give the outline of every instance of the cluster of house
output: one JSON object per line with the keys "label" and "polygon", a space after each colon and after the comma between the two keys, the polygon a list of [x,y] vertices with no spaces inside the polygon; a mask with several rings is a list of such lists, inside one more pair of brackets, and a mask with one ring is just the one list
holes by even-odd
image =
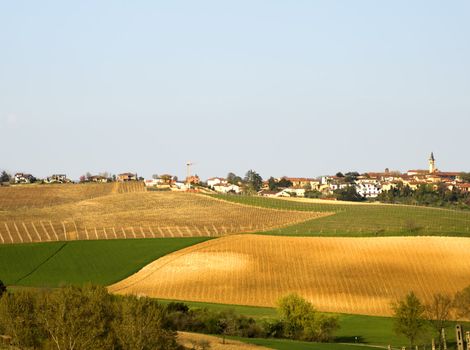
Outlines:
{"label": "cluster of house", "polygon": [[[304,197],[307,191],[319,191],[323,197],[327,197],[333,194],[336,190],[354,186],[358,194],[365,198],[375,198],[384,191],[388,191],[401,185],[408,186],[412,190],[416,190],[420,185],[427,184],[433,186],[436,191],[438,187],[443,185],[449,190],[457,189],[466,193],[470,193],[470,183],[465,182],[461,176],[462,172],[444,172],[440,171],[436,168],[434,155],[431,153],[429,160],[429,168],[425,170],[409,170],[405,173],[396,172],[392,172],[387,169],[383,172],[370,172],[354,177],[354,181],[347,181],[347,178],[343,176],[325,176],[318,178],[302,178],[284,177],[283,179],[290,181],[292,185],[286,188],[279,188],[275,190],[270,190],[268,181],[264,181],[261,190],[257,193],[261,196],[274,197]],[[239,185],[231,184],[224,178],[215,177],[207,180],[207,185],[215,191],[221,193],[239,193],[243,190]],[[275,180],[279,182],[281,178]]]}
{"label": "cluster of house", "polygon": [[[68,178],[67,178],[66,174],[54,174],[50,176],[43,179],[36,179],[33,175],[25,173],[16,173],[13,178],[13,182],[16,184],[27,184],[35,182],[41,182],[50,184],[55,183],[61,184],[65,183],[69,183],[74,182]],[[122,182],[129,181],[137,181],[138,179],[137,174],[131,173],[123,173],[116,175],[115,179],[108,177],[100,175],[91,175],[86,177],[84,176],[82,182],[91,182],[104,183],[114,181]]]}
{"label": "cluster of house", "polygon": [[67,178],[68,177],[64,174],[54,174],[50,176],[43,179],[38,179],[32,175],[31,174],[23,173],[16,173],[14,176],[13,180],[15,184],[25,184],[32,183],[37,181],[41,181],[45,183],[66,183],[71,182],[71,180]]}

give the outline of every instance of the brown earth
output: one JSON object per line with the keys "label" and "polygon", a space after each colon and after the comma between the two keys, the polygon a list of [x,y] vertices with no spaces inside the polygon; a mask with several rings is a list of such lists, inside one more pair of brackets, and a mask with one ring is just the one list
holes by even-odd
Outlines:
{"label": "brown earth", "polygon": [[203,342],[209,345],[208,349],[215,350],[263,350],[272,349],[266,347],[250,344],[244,343],[230,339],[226,339],[224,345],[222,338],[203,334],[184,332],[178,332],[177,340],[179,344],[183,345],[189,349],[201,349],[200,343]]}

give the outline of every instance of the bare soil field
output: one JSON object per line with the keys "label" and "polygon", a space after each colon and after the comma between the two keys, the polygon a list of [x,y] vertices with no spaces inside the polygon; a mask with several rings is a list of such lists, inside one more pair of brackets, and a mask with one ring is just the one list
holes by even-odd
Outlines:
{"label": "bare soil field", "polygon": [[184,332],[178,332],[177,340],[179,344],[184,346],[189,349],[201,349],[200,345],[203,341],[207,345],[208,345],[207,349],[216,350],[263,350],[272,349],[266,347],[250,344],[245,343],[234,340],[228,339],[225,340],[225,344],[222,343],[222,338],[203,334]]}
{"label": "bare soil field", "polygon": [[189,247],[161,258],[148,265],[135,274],[109,287],[110,291],[120,294],[144,295],[166,299],[260,306],[274,306],[281,296],[294,292],[308,299],[321,311],[386,316],[391,314],[390,303],[412,290],[426,302],[437,292],[452,295],[470,284],[470,238],[436,237],[390,237],[368,238],[326,237],[288,237],[249,235],[235,235],[220,238]]}
{"label": "bare soil field", "polygon": [[[221,201],[207,196],[189,193],[167,192],[141,192],[137,184],[128,183],[123,185],[110,184],[90,185],[63,185],[64,189],[59,185],[53,187],[59,189],[52,196],[52,186],[15,188],[8,188],[6,192],[0,191],[0,195],[10,194],[4,200],[5,206],[0,205],[0,243],[20,243],[85,239],[142,238],[204,236],[217,236],[236,233],[260,231],[282,227],[324,216],[330,213],[290,211],[254,207]],[[40,199],[34,200],[35,195],[41,196],[40,190],[45,192],[44,196],[51,198],[50,205],[42,206]],[[12,191],[17,190],[21,195],[17,199]],[[32,195],[24,195],[28,190],[33,191]],[[90,199],[86,196],[91,193],[95,196]],[[87,192],[94,188],[96,192]]]}

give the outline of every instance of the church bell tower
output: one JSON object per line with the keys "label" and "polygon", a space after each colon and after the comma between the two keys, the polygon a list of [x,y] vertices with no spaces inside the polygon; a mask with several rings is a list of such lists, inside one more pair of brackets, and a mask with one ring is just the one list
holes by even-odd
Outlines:
{"label": "church bell tower", "polygon": [[434,173],[436,170],[435,163],[435,159],[433,153],[433,151],[431,154],[428,163],[429,161],[429,173]]}

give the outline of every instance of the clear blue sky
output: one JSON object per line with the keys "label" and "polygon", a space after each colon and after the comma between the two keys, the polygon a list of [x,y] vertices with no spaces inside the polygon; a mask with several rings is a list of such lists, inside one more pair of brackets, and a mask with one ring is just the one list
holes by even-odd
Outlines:
{"label": "clear blue sky", "polygon": [[430,152],[435,151],[438,167],[444,170],[470,170],[469,144],[470,134],[470,1],[190,1],[15,1],[0,2],[0,169],[30,172],[38,176],[65,172],[74,179],[85,173],[135,171],[144,176],[167,172],[184,176],[186,160],[195,162],[194,170],[202,177],[223,176],[230,170],[242,175],[251,167],[264,176],[314,176],[342,171],[424,168]]}

